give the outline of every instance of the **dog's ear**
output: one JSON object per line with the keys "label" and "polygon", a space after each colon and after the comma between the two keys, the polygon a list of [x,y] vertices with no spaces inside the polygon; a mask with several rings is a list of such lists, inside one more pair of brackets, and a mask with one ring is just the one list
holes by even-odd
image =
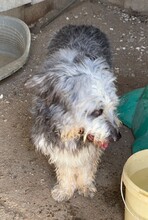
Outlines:
{"label": "dog's ear", "polygon": [[52,84],[52,80],[50,78],[47,73],[43,73],[36,75],[26,81],[25,85],[26,89],[30,89],[35,95],[43,96],[49,91],[51,91],[52,93],[53,89]]}
{"label": "dog's ear", "polygon": [[[27,81],[26,80],[25,87],[28,89],[34,94],[38,96],[43,98],[47,106],[49,106],[52,104],[57,105],[55,106],[60,106],[63,111],[67,110],[69,107],[70,106],[66,98],[64,98],[65,96],[65,92],[64,90],[66,86],[67,85],[61,86],[62,85],[58,82],[61,80],[57,77],[54,77],[55,74],[51,72],[51,74],[49,74],[49,70],[48,72],[39,74],[34,76]],[[71,90],[70,88],[69,90]]]}
{"label": "dog's ear", "polygon": [[26,81],[25,86],[27,89],[31,89],[36,87],[40,88],[43,87],[43,84],[46,78],[46,75],[41,75],[43,76],[39,75],[36,75]]}

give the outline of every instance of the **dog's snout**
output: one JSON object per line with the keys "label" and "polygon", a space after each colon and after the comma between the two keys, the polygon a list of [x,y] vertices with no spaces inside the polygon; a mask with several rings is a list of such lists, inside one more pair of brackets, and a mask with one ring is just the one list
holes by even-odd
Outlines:
{"label": "dog's snout", "polygon": [[121,137],[121,133],[115,129],[113,129],[112,128],[111,133],[108,139],[109,139],[110,142],[114,142],[119,140]]}

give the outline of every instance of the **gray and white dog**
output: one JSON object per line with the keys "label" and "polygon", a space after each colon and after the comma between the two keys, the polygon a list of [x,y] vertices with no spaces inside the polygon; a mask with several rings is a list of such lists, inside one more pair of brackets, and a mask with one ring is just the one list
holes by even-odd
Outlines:
{"label": "gray and white dog", "polygon": [[51,192],[54,200],[61,201],[70,199],[76,190],[85,196],[93,196],[96,191],[94,181],[98,163],[100,161],[100,157],[104,150],[108,145],[111,140],[116,141],[120,138],[119,127],[120,123],[116,115],[116,108],[118,104],[118,98],[116,94],[116,89],[114,83],[116,79],[112,73],[111,58],[109,44],[105,34],[95,27],[82,25],[80,26],[69,25],[62,28],[51,41],[49,45],[49,50],[48,57],[39,74],[35,76],[27,82],[27,86],[34,89],[35,96],[33,102],[33,108],[34,124],[32,134],[32,138],[37,150],[41,151],[44,155],[50,156],[49,162],[54,164],[56,168],[57,183]]}

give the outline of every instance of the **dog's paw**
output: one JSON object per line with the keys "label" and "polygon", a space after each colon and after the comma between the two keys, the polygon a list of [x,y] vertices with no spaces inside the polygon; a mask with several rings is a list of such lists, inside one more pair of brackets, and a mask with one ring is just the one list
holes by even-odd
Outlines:
{"label": "dog's paw", "polygon": [[78,192],[79,194],[85,196],[83,197],[88,197],[93,198],[95,194],[97,191],[97,190],[94,184],[93,183],[89,185],[85,185],[78,189]]}
{"label": "dog's paw", "polygon": [[74,191],[70,189],[69,190],[65,190],[67,189],[61,187],[60,185],[56,185],[51,192],[51,194],[54,200],[58,202],[66,201],[70,199],[72,196],[73,195]]}

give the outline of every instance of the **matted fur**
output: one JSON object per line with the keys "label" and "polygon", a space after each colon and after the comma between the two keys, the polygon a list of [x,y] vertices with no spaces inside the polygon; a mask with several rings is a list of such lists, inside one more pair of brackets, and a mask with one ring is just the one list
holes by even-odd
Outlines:
{"label": "matted fur", "polygon": [[33,107],[32,111],[34,119],[34,124],[32,134],[32,138],[36,148],[45,155],[50,156],[49,162],[54,164],[56,168],[57,180],[57,184],[52,191],[52,195],[55,200],[60,201],[66,200],[70,198],[77,189],[81,195],[89,196],[93,196],[96,191],[94,181],[98,163],[104,148],[106,147],[111,138],[115,141],[119,139],[119,131],[118,133],[119,122],[115,113],[118,102],[118,99],[114,82],[116,79],[113,74],[111,64],[111,58],[108,40],[105,35],[98,29],[92,26],[74,26],[70,25],[62,28],[50,42],[48,56],[39,74],[35,76],[27,82],[27,87],[34,88],[34,92],[35,96],[33,102]]}

